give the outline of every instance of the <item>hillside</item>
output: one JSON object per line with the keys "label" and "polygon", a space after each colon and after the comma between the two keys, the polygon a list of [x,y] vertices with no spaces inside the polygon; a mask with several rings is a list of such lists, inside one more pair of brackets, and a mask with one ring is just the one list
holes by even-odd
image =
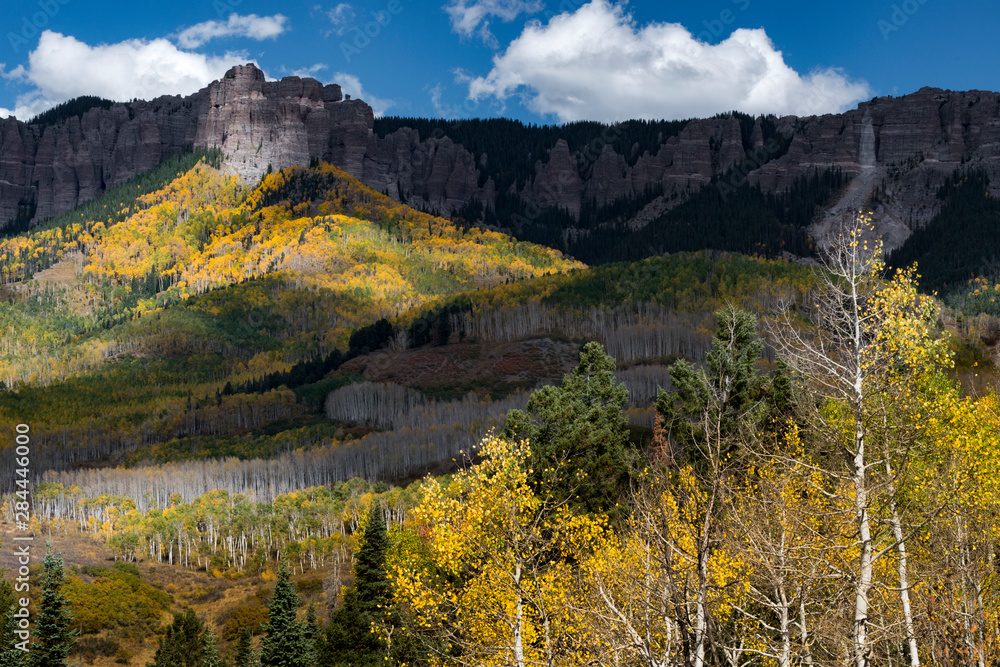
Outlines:
{"label": "hillside", "polygon": [[113,104],[82,98],[31,123],[10,121],[0,125],[0,146],[8,166],[0,174],[0,221],[15,231],[45,222],[192,148],[222,151],[222,168],[248,188],[268,172],[323,159],[374,189],[415,208],[553,247],[591,264],[637,259],[657,253],[711,249],[779,256],[808,256],[826,243],[835,222],[851,211],[871,208],[877,229],[892,250],[941,212],[940,188],[969,170],[984,174],[991,184],[1000,183],[996,92],[923,89],[904,96],[875,98],[841,114],[806,117],[751,116],[738,111],[686,121],[629,121],[611,125],[581,122],[557,126],[534,126],[504,119],[377,118],[364,101],[345,99],[339,86],[297,76],[269,82],[255,65],[233,67],[222,79],[187,97]]}
{"label": "hillside", "polygon": [[[997,461],[995,395],[985,392],[996,378],[990,315],[969,311],[959,319],[916,291],[913,275],[883,273],[876,251],[862,275],[829,273],[785,260],[704,249],[586,267],[555,250],[408,208],[325,162],[266,174],[253,187],[224,172],[218,153],[185,156],[33,231],[0,240],[0,264],[6,276],[0,308],[0,428],[30,433],[30,472],[16,455],[0,457],[7,486],[0,516],[5,536],[49,534],[69,556],[63,589],[80,635],[76,655],[102,666],[155,660],[189,634],[194,656],[212,642],[233,661],[273,638],[309,631],[315,666],[343,665],[363,650],[390,664],[427,664],[443,642],[458,641],[466,655],[506,655],[495,629],[506,627],[518,599],[530,612],[519,621],[537,639],[527,651],[559,653],[557,664],[591,664],[593,655],[614,656],[623,623],[692,624],[699,603],[721,639],[705,639],[705,650],[720,654],[749,627],[763,647],[781,645],[774,616],[772,545],[788,538],[811,554],[789,566],[797,615],[815,629],[816,651],[831,656],[843,641],[856,559],[856,500],[841,455],[860,431],[905,477],[868,465],[879,586],[895,587],[893,520],[912,528],[911,575],[931,582],[957,548],[987,550],[991,533],[956,534],[950,516],[993,526],[993,503],[965,486]],[[834,323],[855,312],[839,287],[853,279],[861,294],[867,350],[861,418],[824,374],[851,358]],[[608,617],[607,605],[631,605],[648,594],[619,573],[643,572],[662,598],[675,570],[647,557],[654,550],[699,553],[709,572],[685,564],[678,576],[717,582],[683,594],[682,606]],[[754,201],[768,212],[746,238],[774,223],[802,232],[813,192],[832,191],[840,181],[833,173],[783,198],[744,188],[734,202]],[[942,219],[966,206],[989,209],[983,183],[970,177],[943,189]],[[719,220],[728,205],[708,190],[673,209]],[[376,632],[357,610],[366,585],[381,591]],[[939,586],[933,596],[942,613],[959,617],[962,592]],[[666,222],[661,235],[640,235],[645,245],[682,240]],[[989,628],[996,601],[990,593],[974,613]],[[872,605],[884,626],[898,614],[890,599]],[[31,502],[26,529],[18,512],[27,484]],[[920,633],[935,632],[936,619],[919,612]],[[989,575],[968,565],[969,587]],[[546,613],[556,640],[540,639]],[[941,516],[942,497],[963,499]],[[661,649],[680,655],[682,644],[664,640]],[[930,596],[921,585],[913,595],[926,608]],[[296,614],[296,594],[315,605]],[[725,510],[704,509],[711,493]],[[945,647],[967,640],[938,637]]]}
{"label": "hillside", "polygon": [[[310,622],[281,632],[309,627],[317,666],[345,664],[338,651],[377,653],[382,664],[425,664],[443,642],[457,642],[468,655],[505,655],[497,636],[516,600],[531,611],[519,621],[536,639],[527,652],[560,654],[556,664],[591,664],[593,655],[613,656],[624,623],[694,624],[701,604],[719,638],[703,641],[721,659],[730,640],[749,632],[770,652],[780,639],[771,542],[788,538],[812,555],[789,566],[796,617],[815,629],[817,655],[833,656],[843,640],[856,559],[857,483],[871,484],[871,544],[879,549],[878,586],[894,588],[893,530],[909,526],[913,578],[932,583],[956,549],[989,551],[990,532],[954,533],[952,518],[994,526],[992,499],[965,486],[995,464],[997,292],[981,278],[968,285],[961,279],[992,266],[987,250],[993,209],[987,172],[956,171],[939,188],[940,213],[889,257],[899,267],[918,258],[930,284],[947,288],[956,313],[917,293],[914,273],[883,273],[877,251],[863,260],[864,274],[831,274],[777,257],[814,252],[810,221],[852,186],[840,170],[814,171],[779,194],[745,183],[729,190],[726,171],[633,229],[624,220],[639,208],[633,200],[579,211],[590,232],[576,235],[571,215],[546,248],[487,228],[484,219],[444,218],[407,206],[320,159],[242,180],[220,150],[185,153],[59,217],[0,239],[0,428],[30,436],[30,471],[11,445],[1,461],[5,537],[23,532],[19,493],[31,496],[27,530],[53,535],[58,548],[71,551],[64,590],[81,634],[76,654],[99,666],[152,660],[179,636],[167,627],[186,624],[196,654],[213,640],[233,660],[245,646],[263,646],[281,616],[275,601],[296,590],[314,604]],[[851,359],[837,326],[854,298],[833,290],[852,280],[876,318],[864,317],[863,400],[846,399],[830,376]],[[616,575],[644,569],[661,598],[674,575],[716,582],[684,594],[682,607],[608,617],[607,605],[631,605],[644,594]],[[932,595],[915,585],[913,598],[953,616],[966,612],[993,629],[991,594],[969,613],[942,583]],[[511,140],[552,154],[593,127],[512,130]],[[866,479],[849,478],[851,433],[862,433],[887,468],[866,467]],[[378,633],[356,614],[360,591],[374,580],[380,595]],[[708,569],[672,569],[647,558],[653,550],[697,553]],[[636,144],[683,128],[630,125]],[[872,604],[882,626],[899,628],[892,600]],[[715,121],[736,121],[750,141],[762,121],[733,114]],[[531,173],[500,171],[487,175],[528,185]],[[930,239],[961,231],[942,256]],[[918,611],[921,633],[935,633],[936,619]],[[566,258],[560,248],[594,257],[594,267]],[[990,576],[967,565],[969,587]],[[372,526],[380,520],[389,527],[375,547]],[[546,613],[556,640],[540,639]],[[684,646],[664,640],[660,649],[681,655]],[[284,582],[283,561],[297,583]]]}

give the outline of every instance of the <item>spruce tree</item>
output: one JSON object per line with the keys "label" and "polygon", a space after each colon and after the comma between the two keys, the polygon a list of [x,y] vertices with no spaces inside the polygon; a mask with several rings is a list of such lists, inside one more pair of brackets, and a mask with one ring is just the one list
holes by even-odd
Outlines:
{"label": "spruce tree", "polygon": [[6,612],[6,610],[17,602],[17,598],[13,586],[9,580],[5,578],[0,578],[0,613]]}
{"label": "spruce tree", "polygon": [[361,546],[356,559],[354,589],[360,611],[374,617],[390,606],[392,601],[392,589],[385,568],[386,557],[390,544],[381,506],[376,501],[370,508]]}
{"label": "spruce tree", "polygon": [[73,649],[78,632],[69,628],[72,617],[65,597],[60,591],[64,581],[64,564],[61,554],[55,554],[49,544],[43,563],[43,570],[41,579],[42,589],[42,599],[35,622],[34,635],[36,642],[31,648],[31,664],[35,667],[66,667],[67,658]]}
{"label": "spruce tree", "polygon": [[224,663],[218,652],[217,642],[217,638],[211,627],[206,627],[202,635],[202,658],[200,663],[200,667],[223,667]]}
{"label": "spruce tree", "polygon": [[265,634],[261,646],[261,667],[311,667],[315,664],[313,648],[307,639],[304,624],[296,620],[296,613],[301,601],[291,581],[286,561],[282,560],[280,567],[274,593],[268,607],[268,621],[261,627]]}
{"label": "spruce tree", "polygon": [[233,660],[233,667],[259,667],[259,656],[253,645],[252,637],[249,628],[241,627],[239,636],[235,650]]}
{"label": "spruce tree", "polygon": [[[673,391],[667,392],[661,389],[655,404],[658,413],[662,415],[672,435],[675,456],[679,463],[691,463],[697,467],[703,464],[704,453],[698,443],[709,437],[722,438],[720,456],[728,456],[733,453],[739,432],[750,428],[757,429],[769,414],[779,415],[790,399],[785,394],[790,391],[787,374],[779,373],[770,385],[756,367],[764,346],[757,330],[757,319],[752,313],[730,307],[717,311],[718,325],[704,368],[697,368],[681,358],[669,368]],[[711,424],[716,433],[705,433],[705,424]]]}
{"label": "spruce tree", "polygon": [[319,624],[316,613],[314,603],[308,605],[304,627],[304,631],[307,642],[312,648],[312,660],[314,663],[323,652],[324,637],[322,629]]}
{"label": "spruce tree", "polygon": [[372,632],[372,623],[397,624],[392,609],[392,589],[385,570],[385,559],[390,544],[381,508],[374,502],[369,512],[362,541],[356,558],[354,584],[344,595],[343,603],[331,617],[327,629],[321,665],[363,666],[385,664],[388,648],[378,635]]}
{"label": "spruce tree", "polygon": [[173,622],[159,642],[159,646],[154,656],[154,661],[147,667],[202,667],[201,663],[204,653],[203,624],[194,612],[189,609],[185,614],[175,613]]}
{"label": "spruce tree", "polygon": [[26,667],[28,664],[28,659],[29,653],[16,648],[15,645],[20,639],[14,634],[18,627],[17,619],[14,616],[14,606],[9,606],[5,612],[0,645],[0,667]]}
{"label": "spruce tree", "polygon": [[26,664],[28,653],[15,648],[15,644],[22,640],[14,633],[18,628],[18,623],[14,615],[16,598],[12,584],[5,578],[0,578],[0,610],[3,614],[3,623],[0,629],[0,667],[20,667]]}
{"label": "spruce tree", "polygon": [[638,453],[629,444],[628,424],[624,412],[628,399],[628,391],[614,376],[615,363],[599,343],[589,342],[582,348],[579,365],[558,386],[550,385],[533,392],[528,401],[527,411],[511,410],[502,437],[516,440],[529,439],[532,455],[530,466],[533,471],[533,482],[539,491],[543,485],[555,502],[567,501],[582,511],[614,513],[615,504],[629,488],[629,470]]}

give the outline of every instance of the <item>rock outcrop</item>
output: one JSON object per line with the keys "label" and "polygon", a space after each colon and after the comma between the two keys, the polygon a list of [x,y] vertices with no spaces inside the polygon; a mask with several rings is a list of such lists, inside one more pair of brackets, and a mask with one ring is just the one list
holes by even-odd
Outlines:
{"label": "rock outcrop", "polygon": [[247,181],[256,181],[268,169],[308,163],[314,157],[330,160],[360,178],[374,120],[371,107],[359,100],[344,100],[339,85],[323,85],[314,79],[291,77],[269,83],[253,64],[232,68],[223,79],[184,99],[178,96],[114,105],[109,109],[95,109],[51,126],[30,125],[10,119],[0,122],[0,222],[12,219],[21,205],[35,204],[37,221],[56,216],[157,165],[170,156],[193,147],[220,147],[225,154],[227,168]]}
{"label": "rock outcrop", "polygon": [[[416,131],[405,127],[383,137],[375,135],[373,110],[364,101],[345,99],[339,86],[297,76],[269,82],[255,65],[235,66],[221,80],[188,97],[168,97],[98,108],[51,126],[30,125],[11,119],[0,121],[0,225],[14,217],[20,208],[35,206],[35,220],[51,218],[156,165],[173,154],[192,147],[220,147],[226,155],[226,168],[250,183],[267,171],[323,158],[395,198],[448,215],[474,199],[492,207],[498,187],[485,173],[490,155],[474,155],[446,136],[421,139]],[[784,191],[799,177],[832,167],[858,179],[830,209],[833,214],[869,204],[878,191],[877,223],[893,231],[891,243],[901,242],[910,229],[929,220],[937,212],[936,187],[960,165],[983,168],[1000,188],[1000,94],[980,91],[956,92],[925,88],[909,96],[876,98],[844,113],[805,118],[787,117],[776,120],[777,131],[791,140],[784,154],[768,154],[775,148],[765,140],[759,119],[747,141],[736,117],[694,120],[653,150],[628,156],[617,153],[606,136],[581,148],[559,139],[544,160],[538,160],[518,196],[539,208],[558,207],[576,218],[586,203],[606,204],[644,193],[652,185],[664,193],[631,222],[638,227],[731,168],[766,191]],[[829,219],[818,220],[818,233]]]}
{"label": "rock outcrop", "polygon": [[186,99],[166,97],[148,102],[115,105],[109,109],[96,109],[57,125],[44,127],[29,125],[10,119],[0,122],[0,221],[6,222],[16,215],[19,206],[31,203],[36,206],[35,218],[40,220],[55,216],[91,199],[108,188],[154,167],[170,156],[194,144],[196,125],[201,100],[200,93]]}

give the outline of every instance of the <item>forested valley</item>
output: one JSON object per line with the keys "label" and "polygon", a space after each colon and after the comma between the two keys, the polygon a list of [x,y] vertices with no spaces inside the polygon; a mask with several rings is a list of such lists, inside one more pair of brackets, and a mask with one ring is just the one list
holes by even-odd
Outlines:
{"label": "forested valley", "polygon": [[[186,156],[44,226],[0,239],[0,420],[8,433],[31,433],[30,530],[58,545],[32,573],[34,614],[49,628],[34,635],[36,653],[99,665],[591,665],[988,665],[1000,659],[996,561],[998,414],[993,356],[1000,332],[990,309],[974,307],[996,292],[984,279],[970,285],[962,303],[927,296],[905,253],[891,256],[888,270],[861,217],[849,222],[817,268],[757,255],[701,249],[588,267],[554,250],[409,209],[324,163],[268,174],[253,188],[225,175],[212,153]],[[817,193],[840,187],[833,172],[761,207],[800,232]],[[24,494],[12,435],[3,458],[2,551],[8,549]],[[972,177],[947,185],[948,206],[982,206]],[[10,647],[17,624],[11,609],[4,625],[0,664],[27,664]],[[514,127],[511,137],[545,143],[555,137]],[[635,126],[635,141],[678,128]],[[10,570],[0,588],[0,608],[13,598]],[[673,214],[701,220],[701,203]]]}

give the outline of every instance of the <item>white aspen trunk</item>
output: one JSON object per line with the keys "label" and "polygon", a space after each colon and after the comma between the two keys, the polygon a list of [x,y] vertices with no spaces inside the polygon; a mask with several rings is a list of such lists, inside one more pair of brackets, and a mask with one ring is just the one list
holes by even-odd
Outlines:
{"label": "white aspen trunk", "polygon": [[782,589],[780,592],[779,629],[781,637],[780,667],[791,667],[791,627],[789,609],[790,608],[785,591]]}
{"label": "white aspen trunk", "polygon": [[868,621],[869,595],[873,585],[873,549],[868,502],[867,469],[865,454],[865,431],[862,412],[864,403],[864,360],[863,356],[864,338],[861,328],[862,316],[861,311],[862,298],[857,289],[857,281],[851,281],[851,292],[853,343],[854,380],[853,384],[855,419],[854,452],[853,461],[848,462],[852,469],[855,495],[854,506],[858,524],[860,547],[859,565],[855,588],[855,607],[853,623],[854,662],[856,667],[868,667],[871,656],[870,639],[868,635]]}
{"label": "white aspen trunk", "polygon": [[518,667],[525,667],[525,661],[523,643],[523,612],[522,601],[519,589],[521,570],[520,563],[515,567],[514,580],[515,588],[518,589],[517,595],[514,625],[514,639],[513,648],[515,664]]}
{"label": "white aspen trunk", "polygon": [[871,656],[870,639],[868,635],[868,620],[869,594],[873,585],[873,548],[868,503],[868,494],[865,463],[863,427],[859,417],[856,426],[856,451],[853,463],[854,467],[855,513],[858,521],[860,554],[857,581],[855,588],[855,607],[853,624],[854,661],[856,667],[868,667]]}
{"label": "white aspen trunk", "polygon": [[[986,645],[986,638],[984,634],[984,622],[982,622],[986,614],[983,599],[983,591],[982,580],[978,578],[975,584],[977,605],[977,615],[981,622],[978,624],[977,637],[978,640],[976,653],[978,666],[985,667],[985,657],[984,653]],[[994,567],[994,553],[992,549],[988,549],[987,566],[988,571],[993,571]]]}
{"label": "white aspen trunk", "polygon": [[[895,498],[890,495],[890,515],[898,558],[898,569],[902,611],[904,619],[904,628],[909,649],[911,667],[920,667],[920,662],[917,642],[915,633],[909,593],[908,570],[906,545],[900,516]],[[891,465],[887,459],[886,464],[887,476],[892,479]]]}
{"label": "white aspen trunk", "polygon": [[806,610],[805,601],[800,588],[799,595],[799,620],[801,640],[803,645],[804,663],[807,667],[812,667],[813,663],[811,654],[809,634],[808,631]]}
{"label": "white aspen trunk", "polygon": [[969,598],[969,590],[974,587],[970,570],[972,566],[972,558],[968,546],[968,536],[961,518],[956,516],[957,532],[961,557],[960,563],[962,572],[961,583],[963,614],[963,632],[969,655],[974,655],[977,667],[985,667],[985,661],[975,636],[971,621],[974,613]]}
{"label": "white aspen trunk", "polygon": [[698,569],[699,585],[696,602],[695,644],[694,667],[704,667],[705,661],[705,646],[707,635],[707,615],[706,611],[708,582],[707,563],[707,551],[703,550],[699,555]]}

